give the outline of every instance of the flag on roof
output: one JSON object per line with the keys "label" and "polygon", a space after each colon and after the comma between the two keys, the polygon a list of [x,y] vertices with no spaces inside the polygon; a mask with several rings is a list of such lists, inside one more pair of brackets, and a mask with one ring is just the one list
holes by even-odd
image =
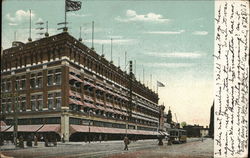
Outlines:
{"label": "flag on roof", "polygon": [[166,86],[162,83],[158,81],[157,82],[157,87],[164,87]]}
{"label": "flag on roof", "polygon": [[83,2],[80,1],[66,0],[65,5],[66,8],[66,12],[72,11],[76,11],[81,9],[81,3]]}

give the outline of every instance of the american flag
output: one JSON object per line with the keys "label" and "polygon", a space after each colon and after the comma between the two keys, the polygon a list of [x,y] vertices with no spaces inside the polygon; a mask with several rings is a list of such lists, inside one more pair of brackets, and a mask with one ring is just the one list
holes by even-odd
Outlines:
{"label": "american flag", "polygon": [[164,87],[166,86],[162,83],[158,81],[157,82],[157,87]]}
{"label": "american flag", "polygon": [[83,2],[79,1],[66,0],[65,4],[66,6],[66,12],[72,11],[76,11],[81,9],[81,5],[82,3]]}

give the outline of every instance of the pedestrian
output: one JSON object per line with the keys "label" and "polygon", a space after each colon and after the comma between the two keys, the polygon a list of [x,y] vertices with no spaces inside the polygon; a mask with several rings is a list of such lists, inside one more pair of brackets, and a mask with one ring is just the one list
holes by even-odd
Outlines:
{"label": "pedestrian", "polygon": [[2,133],[0,133],[0,146],[3,146],[4,144],[4,139]]}
{"label": "pedestrian", "polygon": [[20,148],[24,148],[24,140],[22,134],[19,138],[19,146]]}
{"label": "pedestrian", "polygon": [[41,141],[45,141],[44,140],[43,134],[40,138]]}
{"label": "pedestrian", "polygon": [[86,135],[84,138],[85,143],[87,143],[87,139],[88,140]]}
{"label": "pedestrian", "polygon": [[37,135],[34,135],[34,146],[37,146],[38,144],[38,139]]}
{"label": "pedestrian", "polygon": [[124,143],[125,147],[124,150],[128,150],[128,146],[130,142],[128,137],[126,135],[124,138]]}
{"label": "pedestrian", "polygon": [[26,146],[31,147],[32,147],[32,136],[30,135],[28,135],[27,142],[26,141]]}
{"label": "pedestrian", "polygon": [[159,143],[158,141],[158,145],[162,146],[163,144],[163,140],[162,142],[163,138],[160,136],[158,139]]}
{"label": "pedestrian", "polygon": [[102,135],[100,133],[99,138],[100,144],[102,140]]}
{"label": "pedestrian", "polygon": [[57,146],[57,140],[55,136],[53,139],[53,145],[56,146]]}
{"label": "pedestrian", "polygon": [[64,142],[65,144],[65,135],[63,134],[61,139],[63,144]]}
{"label": "pedestrian", "polygon": [[104,141],[107,141],[108,139],[107,133],[104,138]]}
{"label": "pedestrian", "polygon": [[168,145],[172,145],[172,140],[169,136],[168,141]]}
{"label": "pedestrian", "polygon": [[50,146],[48,144],[48,139],[46,135],[43,137],[45,143],[45,147],[46,147]]}

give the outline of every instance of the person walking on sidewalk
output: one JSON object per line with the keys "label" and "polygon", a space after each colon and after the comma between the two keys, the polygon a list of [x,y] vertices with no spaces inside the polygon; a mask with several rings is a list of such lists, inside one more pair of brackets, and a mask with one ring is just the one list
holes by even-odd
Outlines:
{"label": "person walking on sidewalk", "polygon": [[124,150],[128,150],[128,144],[130,143],[129,140],[127,136],[124,137],[124,142],[125,146]]}
{"label": "person walking on sidewalk", "polygon": [[34,146],[38,146],[38,139],[37,135],[34,135]]}
{"label": "person walking on sidewalk", "polygon": [[99,138],[100,144],[102,140],[102,135],[100,133]]}

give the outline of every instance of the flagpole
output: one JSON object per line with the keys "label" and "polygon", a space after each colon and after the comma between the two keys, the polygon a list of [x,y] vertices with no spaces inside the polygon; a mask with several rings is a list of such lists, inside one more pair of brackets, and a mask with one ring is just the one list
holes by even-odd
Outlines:
{"label": "flagpole", "polygon": [[152,90],[152,74],[150,74],[150,87]]}
{"label": "flagpole", "polygon": [[68,0],[65,0],[65,25],[64,32],[67,32],[67,24],[66,26],[67,20],[67,14],[66,16],[67,10],[66,12],[67,6],[66,7],[67,3],[66,1]]}
{"label": "flagpole", "polygon": [[158,83],[156,89],[157,87],[157,95],[158,93]]}

